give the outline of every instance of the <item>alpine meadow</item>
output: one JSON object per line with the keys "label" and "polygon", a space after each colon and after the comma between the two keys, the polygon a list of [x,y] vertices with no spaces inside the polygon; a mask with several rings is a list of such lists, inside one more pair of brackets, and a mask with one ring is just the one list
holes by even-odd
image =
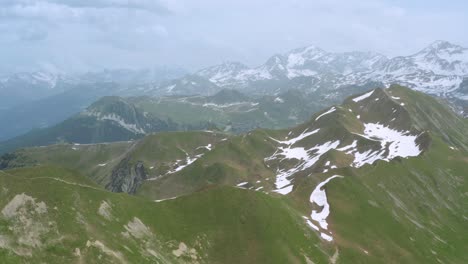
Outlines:
{"label": "alpine meadow", "polygon": [[462,1],[373,1],[315,0],[279,1],[97,0],[11,0],[0,3],[0,198],[0,263],[65,263],[88,264],[257,263],[352,264],[357,263],[468,264],[468,47],[468,39],[459,24],[468,24],[468,4]]}

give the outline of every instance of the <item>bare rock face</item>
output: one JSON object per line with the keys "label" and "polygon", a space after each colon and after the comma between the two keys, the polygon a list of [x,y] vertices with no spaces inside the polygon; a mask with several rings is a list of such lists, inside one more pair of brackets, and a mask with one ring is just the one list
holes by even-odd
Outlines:
{"label": "bare rock face", "polygon": [[116,168],[112,171],[111,180],[106,186],[106,189],[113,192],[123,192],[131,194],[135,194],[138,188],[147,177],[143,163],[140,161],[133,165],[130,162],[130,158],[125,158],[118,164]]}

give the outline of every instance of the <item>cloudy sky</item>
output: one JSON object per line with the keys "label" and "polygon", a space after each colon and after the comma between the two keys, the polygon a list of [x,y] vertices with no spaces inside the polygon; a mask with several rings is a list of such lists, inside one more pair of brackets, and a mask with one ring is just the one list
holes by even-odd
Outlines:
{"label": "cloudy sky", "polygon": [[465,28],[468,23],[468,2],[463,0],[439,1],[433,0],[229,0],[0,0],[0,72],[31,70],[37,67],[56,68],[63,71],[81,71],[108,68],[135,68],[159,65],[177,65],[192,70],[229,60],[241,61],[251,66],[260,64],[273,54],[308,45],[315,45],[330,51],[373,50],[391,56],[412,54],[437,39],[447,40],[468,47],[468,35]]}

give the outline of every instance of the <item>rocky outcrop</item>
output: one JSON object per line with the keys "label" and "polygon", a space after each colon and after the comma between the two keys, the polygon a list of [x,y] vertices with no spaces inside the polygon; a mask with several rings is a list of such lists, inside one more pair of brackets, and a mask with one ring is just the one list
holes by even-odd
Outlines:
{"label": "rocky outcrop", "polygon": [[111,177],[111,181],[106,185],[106,189],[113,192],[123,192],[131,194],[135,194],[137,190],[143,181],[147,179],[147,175],[143,163],[140,161],[136,162],[136,164],[131,164],[129,156],[120,162],[112,172]]}

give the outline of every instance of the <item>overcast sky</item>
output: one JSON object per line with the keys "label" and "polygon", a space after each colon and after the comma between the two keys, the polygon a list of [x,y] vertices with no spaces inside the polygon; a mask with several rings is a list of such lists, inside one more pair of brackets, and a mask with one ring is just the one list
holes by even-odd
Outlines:
{"label": "overcast sky", "polygon": [[0,72],[30,70],[36,67],[55,67],[64,71],[81,71],[108,68],[135,68],[159,65],[177,65],[193,70],[228,60],[240,61],[252,66],[259,65],[273,54],[308,45],[314,45],[330,51],[373,50],[391,56],[412,54],[435,40],[443,39],[468,47],[468,35],[465,30],[468,23],[468,1],[462,0],[439,1],[431,0],[251,0],[0,0]]}

